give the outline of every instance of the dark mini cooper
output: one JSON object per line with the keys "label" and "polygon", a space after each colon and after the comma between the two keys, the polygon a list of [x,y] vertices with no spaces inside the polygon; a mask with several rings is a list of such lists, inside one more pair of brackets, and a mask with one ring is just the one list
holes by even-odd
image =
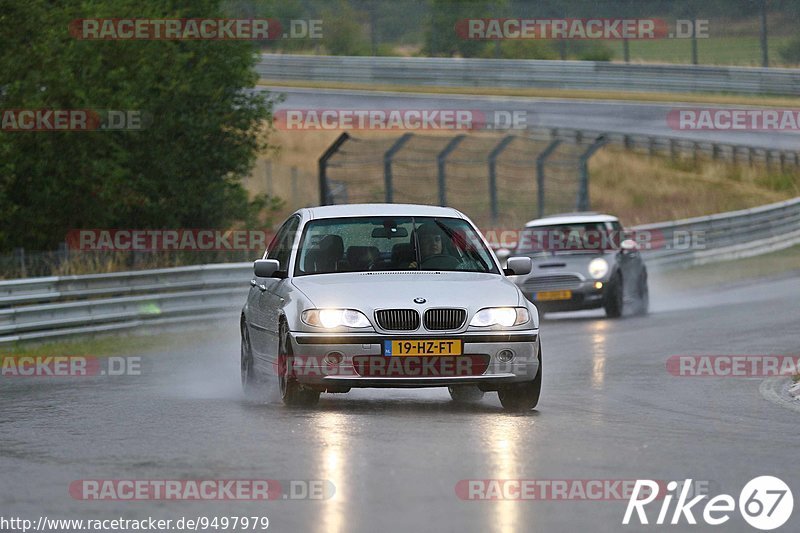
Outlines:
{"label": "dark mini cooper", "polygon": [[520,234],[513,256],[531,256],[534,267],[529,274],[512,278],[528,299],[535,303],[540,313],[603,308],[607,316],[614,318],[622,316],[624,310],[633,314],[647,314],[649,307],[649,294],[646,268],[637,244],[622,227],[618,219],[610,215],[591,213],[576,213],[552,216],[528,222]]}

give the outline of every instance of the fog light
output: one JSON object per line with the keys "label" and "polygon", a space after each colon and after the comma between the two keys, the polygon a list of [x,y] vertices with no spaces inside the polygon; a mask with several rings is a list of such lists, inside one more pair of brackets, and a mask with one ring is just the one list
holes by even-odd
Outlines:
{"label": "fog light", "polygon": [[603,282],[599,281],[596,281],[594,284],[594,288],[599,290],[603,288]]}
{"label": "fog light", "polygon": [[323,361],[328,365],[337,365],[341,363],[343,359],[343,353],[336,351],[332,351],[324,356]]}
{"label": "fog light", "polygon": [[516,356],[513,350],[505,349],[498,352],[497,357],[498,361],[505,363],[510,361]]}

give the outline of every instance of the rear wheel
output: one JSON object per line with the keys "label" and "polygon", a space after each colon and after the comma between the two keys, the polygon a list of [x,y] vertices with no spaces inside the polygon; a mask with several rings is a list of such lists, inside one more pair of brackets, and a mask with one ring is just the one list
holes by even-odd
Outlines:
{"label": "rear wheel", "polygon": [[279,328],[278,374],[279,388],[281,398],[284,404],[288,406],[312,406],[318,403],[320,395],[319,391],[307,388],[300,384],[295,377],[292,376],[292,353],[291,344],[288,331],[288,325],[282,321]]}
{"label": "rear wheel", "polygon": [[607,317],[612,318],[618,318],[622,316],[624,303],[623,296],[623,287],[622,278],[618,273],[610,283],[608,289],[605,294],[604,307]]}
{"label": "rear wheel", "polygon": [[484,396],[486,394],[474,385],[459,385],[457,386],[452,386],[448,387],[448,390],[452,399],[456,403],[466,404],[479,402]]}
{"label": "rear wheel", "polygon": [[501,404],[505,410],[510,411],[522,412],[531,410],[537,406],[540,397],[542,378],[542,365],[541,346],[540,344],[538,358],[539,365],[536,377],[531,381],[512,384],[503,387],[498,390],[498,394]]}

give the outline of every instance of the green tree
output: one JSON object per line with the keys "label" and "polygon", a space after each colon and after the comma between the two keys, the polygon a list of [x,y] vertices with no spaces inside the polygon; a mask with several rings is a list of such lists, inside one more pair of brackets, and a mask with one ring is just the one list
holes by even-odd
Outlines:
{"label": "green tree", "polygon": [[501,0],[496,1],[488,0],[432,0],[425,35],[423,54],[433,56],[449,56],[476,57],[482,55],[489,46],[494,47],[494,43],[480,40],[467,39],[456,30],[456,24],[462,24],[467,19],[478,18],[501,17],[503,12],[500,8],[505,6],[505,2]]}
{"label": "green tree", "polygon": [[322,31],[323,35],[322,42],[328,52],[332,55],[344,55],[357,56],[370,54],[370,48],[363,20],[366,16],[365,13],[357,11],[344,0],[339,0],[335,4],[336,8],[328,8],[323,11],[321,17],[323,21]]}
{"label": "green tree", "polygon": [[263,124],[270,120],[272,102],[264,94],[242,91],[256,83],[254,44],[246,41],[194,41],[78,40],[67,31],[70,21],[82,18],[179,18],[220,16],[218,0],[73,0],[66,2],[0,0],[0,109],[92,109],[139,110],[151,118],[142,131],[52,132],[0,132],[0,248],[51,249],[61,242],[69,229],[113,227],[226,227],[257,222],[270,202],[266,197],[250,199],[239,181],[249,172],[258,150],[266,147],[267,139]]}

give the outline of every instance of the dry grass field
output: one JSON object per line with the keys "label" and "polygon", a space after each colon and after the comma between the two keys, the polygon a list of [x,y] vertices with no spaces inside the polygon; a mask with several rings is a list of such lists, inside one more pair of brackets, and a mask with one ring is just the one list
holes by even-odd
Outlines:
{"label": "dry grass field", "polygon": [[[682,159],[643,155],[607,146],[590,160],[590,206],[592,210],[616,214],[628,225],[697,216],[750,207],[800,196],[800,171],[782,173],[775,167],[736,165],[718,161]],[[245,184],[253,192],[270,192],[286,202],[277,219],[299,207],[319,204],[318,157],[342,133],[338,131],[275,131],[271,137],[271,143],[280,147],[277,151],[262,155]],[[499,224],[514,226],[535,217],[534,153],[532,145],[512,144],[507,154],[521,159],[515,163],[498,159],[498,182],[500,211]],[[487,171],[478,151],[459,156],[455,151],[448,166],[448,203],[464,210],[480,224],[486,224],[488,210]],[[417,154],[423,154],[430,162],[411,164],[408,154],[398,158],[396,182],[407,199],[435,203],[437,194],[435,158],[430,157],[452,134],[427,132],[413,147]],[[371,163],[359,167],[331,169],[330,174],[352,182],[350,189],[351,198],[366,198],[365,186],[372,184],[374,190],[369,198],[381,199],[382,193],[382,164],[379,152],[399,136],[401,132],[357,132],[358,143],[346,145],[349,151],[367,153],[369,145],[374,148]],[[498,137],[491,134],[474,134],[463,146],[491,145]],[[558,175],[559,185],[575,175],[576,169],[565,167],[548,170],[550,175]],[[400,194],[394,201],[405,201]],[[571,190],[563,194],[571,199]]]}

